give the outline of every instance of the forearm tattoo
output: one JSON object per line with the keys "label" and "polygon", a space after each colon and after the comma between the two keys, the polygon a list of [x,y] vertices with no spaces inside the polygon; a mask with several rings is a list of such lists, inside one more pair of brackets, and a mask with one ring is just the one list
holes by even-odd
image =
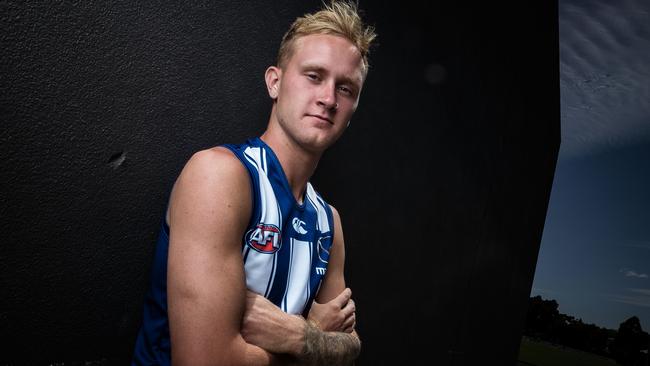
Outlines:
{"label": "forearm tattoo", "polygon": [[308,365],[353,365],[360,351],[360,340],[355,336],[351,334],[340,332],[324,332],[319,329],[310,322],[306,322],[304,345],[301,359],[305,361]]}

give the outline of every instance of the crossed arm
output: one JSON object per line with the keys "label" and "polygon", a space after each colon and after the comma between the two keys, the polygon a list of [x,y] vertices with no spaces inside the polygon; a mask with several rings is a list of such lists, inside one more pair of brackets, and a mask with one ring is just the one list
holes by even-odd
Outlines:
{"label": "crossed arm", "polygon": [[[360,350],[360,341],[354,329],[355,323],[355,305],[351,298],[351,292],[345,285],[343,274],[344,255],[342,230],[338,213],[333,209],[336,230],[327,273],[316,299],[311,308],[306,322],[301,318],[284,313],[262,296],[249,292],[242,330],[242,335],[246,341],[270,351],[297,355],[302,364],[311,365],[348,365],[353,363]],[[285,342],[278,342],[278,340],[292,340],[295,333],[301,335],[297,343]],[[277,336],[286,332],[286,336]]]}
{"label": "crossed arm", "polygon": [[[354,305],[344,291],[343,267],[344,255],[340,220],[336,213],[336,229],[329,269],[316,301],[324,305],[314,304],[312,323],[298,316],[285,314],[261,296],[247,293],[240,245],[241,237],[250,219],[252,197],[249,189],[241,189],[250,185],[247,173],[241,163],[226,149],[216,148],[196,153],[184,168],[173,189],[169,207],[170,241],[168,265],[168,307],[172,352],[172,365],[277,365],[297,362],[301,364],[349,364],[358,354],[361,345],[354,329]],[[331,304],[341,294],[336,304],[346,302],[342,307]]]}

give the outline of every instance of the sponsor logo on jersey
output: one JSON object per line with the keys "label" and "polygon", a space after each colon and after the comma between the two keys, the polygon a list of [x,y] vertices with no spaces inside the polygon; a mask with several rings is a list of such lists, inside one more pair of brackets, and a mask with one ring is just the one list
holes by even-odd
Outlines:
{"label": "sponsor logo on jersey", "polygon": [[326,271],[326,268],[322,267],[315,267],[315,270],[318,275],[325,275]]}
{"label": "sponsor logo on jersey", "polygon": [[307,230],[302,226],[306,224],[304,221],[302,221],[296,217],[294,217],[292,221],[292,224],[295,231],[300,234],[306,234],[307,232]]}
{"label": "sponsor logo on jersey", "polygon": [[281,246],[281,234],[279,229],[276,225],[263,224],[259,223],[256,228],[249,231],[246,236],[247,238],[247,243],[250,247],[259,252],[271,254],[277,252]]}
{"label": "sponsor logo on jersey", "polygon": [[[321,262],[326,263],[328,263],[329,257],[329,250],[331,246],[331,236],[324,236],[326,237],[321,237],[318,239],[317,246],[317,250],[318,256]],[[328,243],[327,248],[325,248],[324,243]]]}

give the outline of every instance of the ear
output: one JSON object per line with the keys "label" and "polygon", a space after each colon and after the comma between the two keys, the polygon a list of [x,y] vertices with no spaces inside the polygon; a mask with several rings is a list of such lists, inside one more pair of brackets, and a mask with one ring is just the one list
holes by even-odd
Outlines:
{"label": "ear", "polygon": [[265,75],[265,81],[267,86],[267,90],[270,96],[273,100],[277,99],[279,93],[279,89],[282,75],[282,70],[275,66],[271,66],[266,69]]}

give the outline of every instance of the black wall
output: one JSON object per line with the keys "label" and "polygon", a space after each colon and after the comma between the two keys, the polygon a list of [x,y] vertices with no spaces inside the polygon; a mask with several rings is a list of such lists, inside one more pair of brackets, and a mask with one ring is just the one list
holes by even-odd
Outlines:
{"label": "black wall", "polygon": [[[2,174],[0,194],[0,297],[0,363],[69,364],[85,361],[101,364],[128,364],[138,325],[156,236],[171,184],[192,152],[222,143],[240,141],[263,131],[271,108],[263,83],[264,68],[273,63],[281,36],[295,17],[318,7],[318,1],[243,2],[209,1],[184,4],[23,3],[6,1],[1,7],[0,103]],[[436,365],[515,364],[560,141],[557,4],[541,1],[487,8],[415,4],[399,6],[390,1],[361,2],[367,19],[377,27],[379,46],[371,54],[371,69],[356,116],[342,140],[326,154],[312,182],[341,213],[347,245],[347,278],[358,306],[358,329],[364,343],[359,365],[431,363]]]}

